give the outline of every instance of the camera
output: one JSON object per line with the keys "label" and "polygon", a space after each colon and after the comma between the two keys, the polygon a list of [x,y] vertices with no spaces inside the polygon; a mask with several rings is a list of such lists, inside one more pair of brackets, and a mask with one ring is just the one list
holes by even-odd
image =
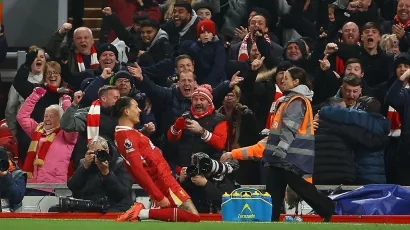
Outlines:
{"label": "camera", "polygon": [[9,169],[10,165],[8,161],[4,160],[0,160],[0,171],[7,171]]}
{"label": "camera", "polygon": [[58,205],[61,211],[65,212],[72,211],[94,212],[103,212],[109,208],[109,206],[108,201],[106,197],[101,198],[95,201],[89,200],[76,199],[71,197],[60,197],[59,200],[59,205]]}
{"label": "camera", "polygon": [[233,170],[232,166],[229,165],[212,159],[206,154],[202,153],[197,153],[192,156],[192,165],[187,167],[186,173],[187,172],[187,177],[194,177],[198,175],[204,175],[208,176],[217,175],[225,175],[231,173]]}
{"label": "camera", "polygon": [[107,161],[109,160],[109,156],[110,156],[108,152],[104,150],[99,150],[95,152],[96,156],[96,159],[97,157],[98,161],[102,162]]}

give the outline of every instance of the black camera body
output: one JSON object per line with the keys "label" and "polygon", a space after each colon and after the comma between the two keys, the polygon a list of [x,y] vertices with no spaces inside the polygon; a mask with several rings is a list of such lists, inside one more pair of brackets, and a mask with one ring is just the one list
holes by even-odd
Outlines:
{"label": "black camera body", "polygon": [[97,161],[103,162],[108,161],[110,157],[109,153],[107,151],[103,150],[99,150],[95,152],[96,158],[99,160]]}
{"label": "black camera body", "polygon": [[7,171],[9,169],[10,165],[8,161],[1,159],[0,162],[0,171]]}

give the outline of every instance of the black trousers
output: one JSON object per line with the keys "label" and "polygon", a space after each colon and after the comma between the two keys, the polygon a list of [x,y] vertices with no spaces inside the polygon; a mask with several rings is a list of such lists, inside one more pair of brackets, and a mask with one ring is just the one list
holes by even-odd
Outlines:
{"label": "black trousers", "polygon": [[318,191],[314,185],[308,182],[301,177],[294,173],[290,171],[281,168],[275,167],[266,167],[267,178],[266,189],[268,193],[270,193],[272,200],[272,221],[279,221],[280,214],[284,199],[287,184],[294,191],[315,211],[323,218],[329,217],[333,214],[335,207],[334,202],[328,197]]}

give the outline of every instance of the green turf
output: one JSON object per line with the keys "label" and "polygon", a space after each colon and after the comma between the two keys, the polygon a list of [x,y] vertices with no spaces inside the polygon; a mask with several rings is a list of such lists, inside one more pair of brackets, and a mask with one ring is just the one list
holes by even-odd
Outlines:
{"label": "green turf", "polygon": [[167,230],[215,230],[219,229],[228,230],[257,230],[261,229],[288,230],[341,230],[359,230],[382,229],[406,230],[410,229],[410,225],[373,224],[340,223],[341,224],[331,223],[232,223],[212,222],[190,223],[169,223],[163,222],[145,221],[137,223],[117,223],[113,221],[97,220],[70,220],[26,219],[0,219],[0,229],[17,230],[95,230],[113,230],[117,229],[124,230],[152,230],[156,229]]}

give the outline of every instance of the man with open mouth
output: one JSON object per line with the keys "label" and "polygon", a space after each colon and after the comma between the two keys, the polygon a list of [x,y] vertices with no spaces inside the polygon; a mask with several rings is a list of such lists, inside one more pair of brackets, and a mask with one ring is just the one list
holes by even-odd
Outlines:
{"label": "man with open mouth", "polygon": [[170,43],[174,46],[179,45],[182,41],[189,40],[196,40],[197,38],[196,31],[197,25],[200,19],[197,16],[195,12],[190,4],[184,1],[178,0],[174,5],[173,11],[172,20],[170,20],[166,23],[162,25],[162,29],[169,35],[169,39]]}

